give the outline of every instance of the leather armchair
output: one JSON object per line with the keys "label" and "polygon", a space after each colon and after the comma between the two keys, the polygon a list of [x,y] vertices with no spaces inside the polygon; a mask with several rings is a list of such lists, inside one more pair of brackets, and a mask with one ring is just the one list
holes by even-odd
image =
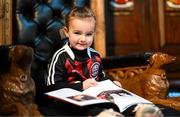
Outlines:
{"label": "leather armchair", "polygon": [[32,77],[35,81],[36,85],[37,97],[41,97],[43,95],[41,95],[44,89],[45,83],[45,77],[47,77],[47,65],[51,57],[56,50],[62,46],[62,42],[59,30],[63,27],[64,23],[64,18],[65,16],[70,10],[73,6],[83,6],[88,4],[88,0],[14,0],[13,3],[13,11],[14,9],[13,16],[13,44],[18,45],[26,45],[32,47],[34,50],[34,58],[31,71]]}
{"label": "leather armchair", "polygon": [[[70,10],[74,6],[80,6],[89,5],[89,0],[13,0],[13,11],[14,9],[13,16],[13,44],[18,45],[26,45],[32,47],[34,50],[34,59],[32,65],[31,71],[31,75],[35,82],[36,86],[36,97],[42,97],[45,85],[45,80],[47,76],[47,66],[53,54],[57,49],[61,47],[63,43],[62,36],[59,31],[64,25],[64,17]],[[155,53],[149,52],[143,53],[137,53],[131,54],[124,56],[109,57],[103,58],[103,65],[106,72],[108,76],[116,80],[120,79],[113,74],[112,75],[111,69],[122,68],[121,70],[117,69],[118,73],[123,75],[130,68],[134,69],[140,73],[141,73],[146,69],[149,64],[148,59]],[[39,101],[41,100],[36,100]]]}

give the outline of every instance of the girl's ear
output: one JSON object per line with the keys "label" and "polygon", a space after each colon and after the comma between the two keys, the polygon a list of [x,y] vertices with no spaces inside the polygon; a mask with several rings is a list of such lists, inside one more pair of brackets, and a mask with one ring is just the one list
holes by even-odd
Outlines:
{"label": "girl's ear", "polygon": [[68,28],[66,27],[63,28],[65,36],[68,37],[69,37],[68,30]]}

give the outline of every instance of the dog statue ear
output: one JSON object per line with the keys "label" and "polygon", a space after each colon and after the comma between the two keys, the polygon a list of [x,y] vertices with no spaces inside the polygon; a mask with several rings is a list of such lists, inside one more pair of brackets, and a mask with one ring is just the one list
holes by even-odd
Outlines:
{"label": "dog statue ear", "polygon": [[22,68],[26,68],[30,66],[32,62],[33,58],[33,49],[30,47],[25,46],[21,45],[17,45],[19,46],[16,46],[10,49],[9,55],[12,61],[12,63],[16,64],[17,65]]}
{"label": "dog statue ear", "polygon": [[156,53],[152,55],[149,59],[150,66],[151,64],[152,66],[155,62],[155,60],[158,54]]}
{"label": "dog statue ear", "polygon": [[10,60],[11,61],[9,58],[9,46],[7,45],[4,45],[0,46],[0,74],[5,73],[7,73],[9,70],[11,64]]}

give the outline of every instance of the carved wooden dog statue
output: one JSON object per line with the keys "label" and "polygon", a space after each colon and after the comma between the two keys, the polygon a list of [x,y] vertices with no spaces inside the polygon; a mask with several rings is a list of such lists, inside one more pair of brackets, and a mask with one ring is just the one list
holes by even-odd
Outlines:
{"label": "carved wooden dog statue", "polygon": [[140,81],[143,91],[140,95],[141,95],[148,99],[162,99],[166,98],[168,91],[169,87],[169,83],[167,79],[166,78],[166,72],[163,68],[163,66],[173,62],[177,59],[176,58],[167,54],[161,53],[160,52],[153,55],[152,56],[149,60],[150,63],[148,67],[145,71],[140,78],[141,79],[141,83]]}
{"label": "carved wooden dog statue", "polygon": [[162,104],[166,106],[169,106],[176,109],[180,110],[180,102],[168,99],[167,100],[167,95],[169,87],[169,83],[167,79],[166,78],[166,71],[161,68],[165,65],[175,62],[176,58],[167,54],[158,52],[153,55],[152,56],[149,60],[150,63],[146,70],[142,73],[138,75],[136,75],[132,77],[121,79],[120,81],[123,87],[128,90],[135,93],[136,94],[149,100],[157,104]]}
{"label": "carved wooden dog statue", "polygon": [[31,61],[32,63],[33,55],[33,51],[30,47],[22,46],[19,45],[14,47],[6,46],[1,46],[0,49],[0,60],[1,58],[0,65],[1,65],[0,72],[0,116],[42,116],[40,112],[38,111],[37,106],[34,102],[35,92],[35,84],[33,80],[30,75]]}

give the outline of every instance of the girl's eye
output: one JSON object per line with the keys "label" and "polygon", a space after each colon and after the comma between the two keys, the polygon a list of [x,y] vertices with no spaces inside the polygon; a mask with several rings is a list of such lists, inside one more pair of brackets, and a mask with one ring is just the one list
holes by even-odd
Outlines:
{"label": "girl's eye", "polygon": [[89,33],[85,35],[89,36],[92,36],[94,34],[92,33]]}
{"label": "girl's eye", "polygon": [[80,35],[82,33],[78,32],[74,32],[74,34]]}

